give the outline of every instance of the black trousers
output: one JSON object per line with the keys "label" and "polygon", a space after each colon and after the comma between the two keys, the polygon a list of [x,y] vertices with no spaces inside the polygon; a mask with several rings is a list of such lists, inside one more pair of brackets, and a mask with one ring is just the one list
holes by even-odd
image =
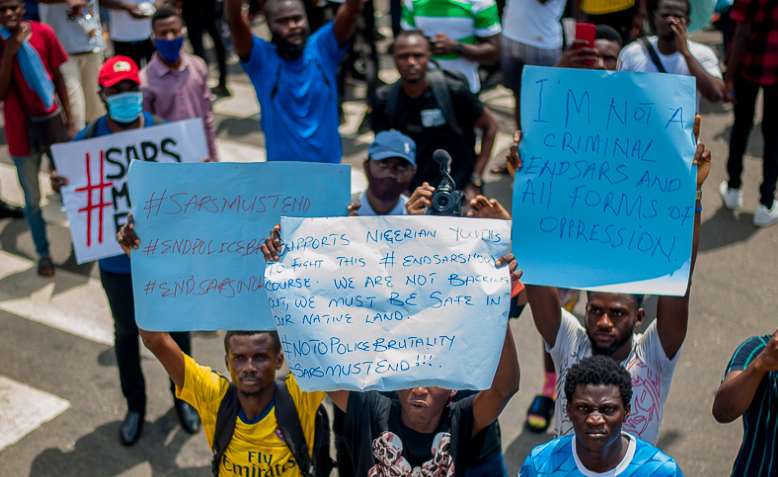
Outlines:
{"label": "black trousers", "polygon": [[135,61],[139,68],[143,68],[150,60],[155,50],[153,42],[149,39],[144,40],[127,42],[121,41],[113,41],[114,53],[116,55],[128,56]]}
{"label": "black trousers", "polygon": [[[130,274],[119,274],[100,270],[100,278],[108,299],[114,321],[114,333],[115,353],[117,361],[122,392],[127,401],[128,409],[145,413],[146,399],[145,382],[141,367],[141,361],[138,329],[135,320],[133,294]],[[184,353],[191,355],[191,343],[190,334],[186,332],[171,333],[171,335]],[[171,391],[175,394],[175,387],[171,380],[170,385]]]}
{"label": "black trousers", "polygon": [[226,85],[227,75],[226,52],[221,33],[220,23],[222,18],[222,10],[217,0],[184,0],[182,7],[182,16],[187,27],[189,41],[195,54],[208,63],[203,41],[203,35],[206,31],[213,41],[219,72],[219,84]]}
{"label": "black trousers", "polygon": [[778,84],[765,87],[746,79],[740,78],[735,81],[734,123],[731,132],[729,154],[727,169],[729,179],[728,184],[730,188],[740,188],[742,184],[741,177],[743,169],[743,156],[746,150],[750,133],[753,126],[756,102],[759,89],[763,89],[763,118],[761,127],[764,139],[763,160],[763,179],[760,189],[760,203],[770,208],[773,204],[776,187],[778,180]]}

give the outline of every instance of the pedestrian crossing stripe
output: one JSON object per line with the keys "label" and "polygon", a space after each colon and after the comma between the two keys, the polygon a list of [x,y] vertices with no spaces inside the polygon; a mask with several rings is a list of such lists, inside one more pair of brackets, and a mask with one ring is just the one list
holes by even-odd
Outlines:
{"label": "pedestrian crossing stripe", "polygon": [[0,375],[0,451],[9,446],[19,441],[26,435],[30,433],[45,423],[53,419],[70,407],[70,403],[59,397],[31,387]]}

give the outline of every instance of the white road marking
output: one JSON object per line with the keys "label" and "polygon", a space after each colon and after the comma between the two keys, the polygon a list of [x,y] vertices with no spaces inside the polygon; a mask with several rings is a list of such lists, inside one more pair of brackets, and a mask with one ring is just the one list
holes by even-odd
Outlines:
{"label": "white road marking", "polygon": [[32,261],[0,250],[0,309],[12,314],[64,331],[89,340],[109,346],[113,346],[113,322],[104,292],[98,280],[59,269],[54,280],[39,277],[36,272],[36,264]]}
{"label": "white road marking", "polygon": [[0,451],[22,439],[26,435],[60,414],[70,407],[70,403],[59,397],[33,388],[0,375]]}

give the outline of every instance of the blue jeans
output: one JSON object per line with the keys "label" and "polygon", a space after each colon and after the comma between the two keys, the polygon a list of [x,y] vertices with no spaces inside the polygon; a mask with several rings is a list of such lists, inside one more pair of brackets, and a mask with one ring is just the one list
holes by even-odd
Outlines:
{"label": "blue jeans", "polygon": [[34,154],[29,156],[18,156],[12,157],[17,170],[18,178],[23,191],[25,200],[24,213],[30,229],[36,251],[39,257],[49,257],[49,245],[46,234],[46,227],[40,206],[41,197],[38,173],[39,175],[42,158],[42,154]]}

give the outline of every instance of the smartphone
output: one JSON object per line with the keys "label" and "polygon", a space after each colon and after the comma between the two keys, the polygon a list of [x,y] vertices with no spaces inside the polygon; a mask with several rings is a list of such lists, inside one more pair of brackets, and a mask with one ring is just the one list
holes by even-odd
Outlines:
{"label": "smartphone", "polygon": [[594,48],[595,44],[596,32],[596,26],[591,23],[576,23],[575,27],[575,40],[581,40],[586,41],[590,48]]}

